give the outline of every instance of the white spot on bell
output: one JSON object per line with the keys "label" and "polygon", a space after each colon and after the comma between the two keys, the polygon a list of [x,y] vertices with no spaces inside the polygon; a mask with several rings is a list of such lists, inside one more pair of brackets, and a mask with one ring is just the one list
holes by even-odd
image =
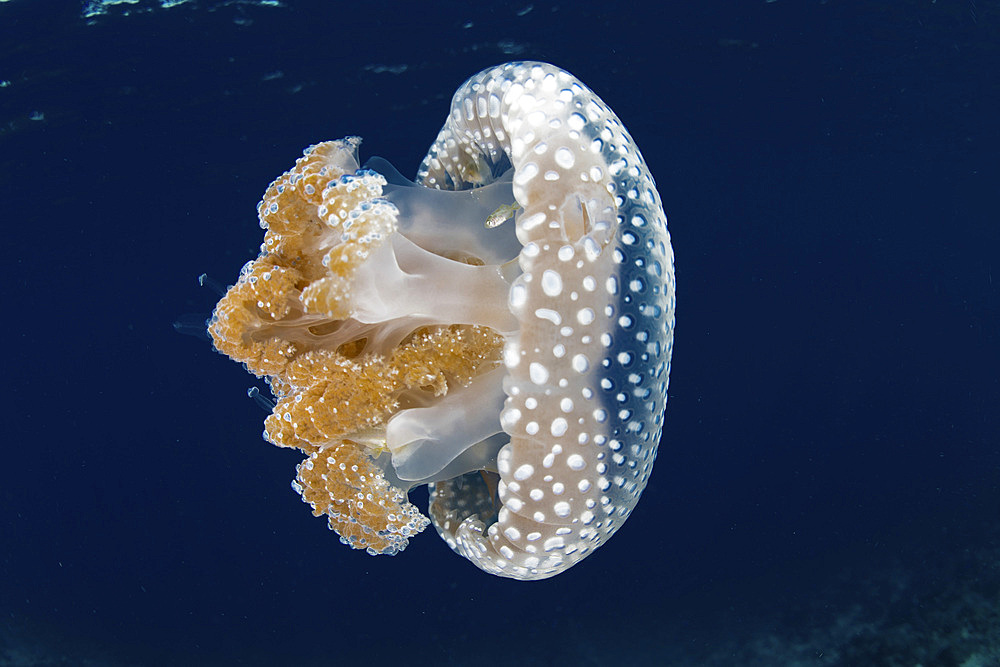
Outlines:
{"label": "white spot on bell", "polygon": [[569,169],[573,167],[575,163],[575,158],[573,152],[569,149],[565,147],[561,147],[555,151],[555,160],[558,166],[564,169]]}
{"label": "white spot on bell", "polygon": [[527,463],[523,464],[516,469],[514,473],[514,479],[519,481],[523,481],[531,477],[534,473],[534,469],[532,465]]}
{"label": "white spot on bell", "polygon": [[532,362],[529,367],[529,376],[532,382],[537,385],[545,384],[548,381],[549,375],[548,369],[542,364],[537,362]]}
{"label": "white spot on bell", "polygon": [[545,270],[542,275],[541,285],[544,293],[548,296],[555,297],[562,293],[563,286],[561,276],[556,271],[550,270]]}

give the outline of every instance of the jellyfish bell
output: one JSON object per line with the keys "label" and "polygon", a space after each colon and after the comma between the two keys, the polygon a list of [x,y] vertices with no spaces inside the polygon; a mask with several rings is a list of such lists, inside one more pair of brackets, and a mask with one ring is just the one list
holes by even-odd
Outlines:
{"label": "jellyfish bell", "polygon": [[[217,306],[210,327],[217,348],[268,379],[277,403],[265,423],[265,437],[275,445],[299,448],[306,454],[293,486],[345,543],[373,554],[395,554],[431,522],[450,547],[488,573],[518,579],[542,579],[560,573],[592,552],[624,523],[648,481],[661,432],[671,358],[674,315],[673,255],[659,196],[641,154],[614,113],[575,77],[552,65],[520,61],[489,69],[468,80],[454,95],[450,114],[412,183],[377,157],[360,167],[357,137],[317,144],[270,186],[257,211],[266,237],[261,252]],[[429,520],[405,498],[410,487],[431,484]]]}

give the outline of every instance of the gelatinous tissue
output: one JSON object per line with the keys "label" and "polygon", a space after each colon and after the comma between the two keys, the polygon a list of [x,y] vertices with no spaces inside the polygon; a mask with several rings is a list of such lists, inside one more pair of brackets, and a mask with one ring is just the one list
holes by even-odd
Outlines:
{"label": "gelatinous tissue", "polygon": [[[268,188],[257,210],[265,236],[259,257],[248,264],[213,312],[208,328],[217,349],[268,381],[277,405],[264,423],[267,441],[304,452],[293,486],[346,544],[373,554],[396,554],[431,522],[450,547],[488,573],[525,580],[549,578],[582,560],[623,525],[647,483],[660,439],[672,351],[675,293],[673,254],[658,191],[638,149],[616,115],[578,79],[551,64],[518,61],[486,70],[468,80],[455,94],[449,116],[412,183],[379,158],[360,167],[357,136],[314,145]],[[407,500],[407,491],[419,484],[431,484],[429,519]]]}

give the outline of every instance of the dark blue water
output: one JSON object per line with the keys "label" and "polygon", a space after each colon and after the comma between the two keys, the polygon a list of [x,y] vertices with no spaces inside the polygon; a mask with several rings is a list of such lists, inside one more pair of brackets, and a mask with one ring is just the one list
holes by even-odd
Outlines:
{"label": "dark blue water", "polygon": [[[1000,125],[1000,6],[995,2],[792,2],[608,3],[288,3],[192,2],[165,9],[152,2],[114,6],[17,0],[0,4],[0,275],[6,403],[0,464],[0,665],[147,665],[410,664],[861,665],[1000,665],[1000,262]],[[382,155],[411,176],[443,122],[454,89],[484,67],[515,59],[547,60],[576,74],[616,111],[640,146],[664,199],[676,255],[679,306],[670,395],[659,458],[648,488],[628,524],[592,557],[551,581],[521,584],[484,575],[427,532],[399,556],[374,558],[343,547],[288,486],[300,456],[261,441],[263,411],[245,395],[253,379],[202,340],[177,335],[171,324],[186,314],[208,315],[218,295],[196,283],[200,273],[230,284],[261,242],[254,208],[267,185],[311,143],[357,133],[364,155]]]}

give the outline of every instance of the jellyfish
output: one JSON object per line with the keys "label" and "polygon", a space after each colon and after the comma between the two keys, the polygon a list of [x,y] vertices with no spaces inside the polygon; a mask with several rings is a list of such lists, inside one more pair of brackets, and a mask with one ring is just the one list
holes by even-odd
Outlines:
{"label": "jellyfish", "polygon": [[[675,296],[673,253],[660,197],[642,156],[619,119],[597,95],[569,73],[544,62],[515,62],[484,70],[455,92],[450,113],[412,182],[378,157],[361,166],[357,136],[315,144],[269,187],[257,209],[264,239],[259,256],[247,264],[215,309],[208,326],[216,348],[268,382],[276,404],[265,422],[265,440],[304,453],[292,486],[344,543],[373,555],[396,554],[431,523],[450,548],[487,573],[520,580],[547,579],[578,563],[623,526],[648,482],[662,431],[672,351]],[[408,491],[425,483],[430,489],[427,515],[409,501]]]}

